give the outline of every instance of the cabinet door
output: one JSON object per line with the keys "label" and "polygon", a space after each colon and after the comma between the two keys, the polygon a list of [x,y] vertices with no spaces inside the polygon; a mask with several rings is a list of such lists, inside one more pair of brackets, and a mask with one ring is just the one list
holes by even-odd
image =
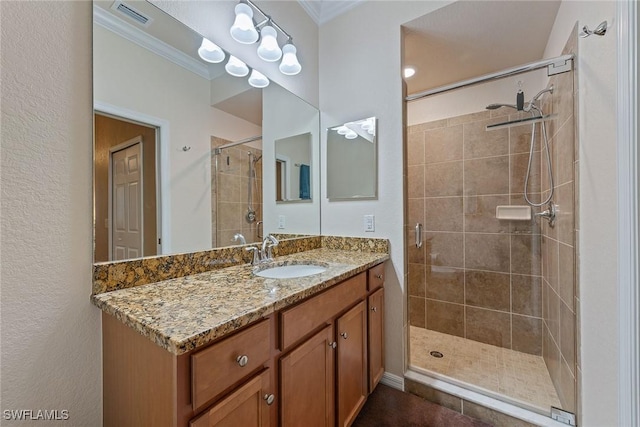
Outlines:
{"label": "cabinet door", "polygon": [[384,289],[381,288],[369,296],[368,301],[368,331],[369,353],[369,393],[372,392],[382,377],[384,370]]}
{"label": "cabinet door", "polygon": [[334,351],[335,345],[332,326],[327,326],[285,356],[280,359],[280,421],[282,426],[328,427],[334,425]]}
{"label": "cabinet door", "polygon": [[351,425],[353,421],[364,404],[368,395],[367,378],[367,317],[365,301],[362,301],[342,316],[337,319],[337,379],[338,423],[339,427]]}
{"label": "cabinet door", "polygon": [[190,427],[236,427],[240,426],[247,427],[269,427],[270,415],[269,406],[274,402],[275,398],[271,393],[270,380],[270,373],[267,369],[261,374],[254,377],[245,383],[227,397],[213,406],[203,414],[190,422]]}

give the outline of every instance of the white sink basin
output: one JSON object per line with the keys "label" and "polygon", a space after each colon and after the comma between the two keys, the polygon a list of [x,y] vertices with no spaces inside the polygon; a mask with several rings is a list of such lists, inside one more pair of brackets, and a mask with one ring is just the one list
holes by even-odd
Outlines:
{"label": "white sink basin", "polygon": [[255,275],[265,278],[283,279],[303,277],[321,273],[326,271],[326,267],[309,264],[290,264],[292,265],[276,266],[268,268],[255,272]]}

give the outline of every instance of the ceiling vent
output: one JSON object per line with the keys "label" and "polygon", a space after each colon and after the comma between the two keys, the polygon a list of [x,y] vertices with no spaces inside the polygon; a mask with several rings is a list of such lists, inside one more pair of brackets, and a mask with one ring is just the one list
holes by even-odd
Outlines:
{"label": "ceiling vent", "polygon": [[153,19],[137,10],[133,7],[119,0],[117,0],[112,4],[111,9],[125,16],[139,24],[144,27],[148,27],[152,23]]}

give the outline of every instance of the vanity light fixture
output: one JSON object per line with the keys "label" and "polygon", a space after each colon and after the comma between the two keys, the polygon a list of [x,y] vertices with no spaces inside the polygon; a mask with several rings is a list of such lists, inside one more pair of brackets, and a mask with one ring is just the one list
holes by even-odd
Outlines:
{"label": "vanity light fixture", "polygon": [[268,86],[270,82],[268,78],[258,71],[254,69],[253,69],[249,78],[248,81],[251,86],[257,88],[264,88]]}
{"label": "vanity light fixture", "polygon": [[277,32],[271,25],[265,25],[260,32],[261,37],[261,41],[257,51],[258,56],[265,61],[270,62],[278,61],[282,56],[282,51],[279,46],[277,40]]}
{"label": "vanity light fixture", "polygon": [[290,40],[282,49],[283,53],[282,61],[279,68],[282,73],[286,75],[295,75],[301,72],[301,66],[297,58],[296,54],[297,50]]}
{"label": "vanity light fixture", "polygon": [[219,63],[225,60],[226,55],[223,50],[217,45],[212,42],[206,38],[203,38],[202,43],[198,51],[200,58],[207,62],[214,63]]}
{"label": "vanity light fixture", "polygon": [[350,129],[349,130],[345,135],[345,138],[350,140],[355,139],[358,137],[358,134],[354,131]]}
{"label": "vanity light fixture", "polygon": [[[256,42],[260,39],[260,43],[257,49],[258,56],[263,60],[269,62],[275,62],[283,58],[278,68],[284,75],[294,75],[299,74],[302,68],[297,58],[297,52],[295,47],[292,43],[292,37],[250,0],[242,0],[235,8],[236,17],[233,24],[230,29],[230,33],[233,38],[240,43],[247,44],[252,44]],[[286,37],[287,41],[284,47],[280,49],[277,38],[278,34],[276,30],[281,32]],[[253,19],[254,10],[258,12],[264,17],[263,21],[256,24]]]}
{"label": "vanity light fixture", "polygon": [[233,24],[230,29],[230,33],[234,40],[243,44],[253,44],[258,40],[259,35],[254,25],[253,18],[253,10],[248,4],[240,3],[235,8],[235,12],[236,16]]}
{"label": "vanity light fixture", "polygon": [[225,70],[231,75],[237,77],[242,77],[246,76],[249,72],[249,68],[245,63],[234,56],[230,55],[227,63],[225,66]]}

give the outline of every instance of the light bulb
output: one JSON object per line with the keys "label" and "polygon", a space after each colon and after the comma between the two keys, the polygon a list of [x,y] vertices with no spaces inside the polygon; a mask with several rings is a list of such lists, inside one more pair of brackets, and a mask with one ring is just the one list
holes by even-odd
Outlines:
{"label": "light bulb", "polygon": [[237,77],[243,77],[245,76],[250,72],[246,64],[234,56],[230,54],[229,60],[225,66],[225,70],[231,75]]}
{"label": "light bulb", "polygon": [[248,81],[250,85],[256,88],[264,88],[268,86],[270,82],[268,78],[258,71],[254,69],[253,69],[249,78]]}
{"label": "light bulb", "polygon": [[222,62],[225,58],[225,54],[223,50],[218,46],[209,40],[203,37],[202,43],[198,51],[199,56],[205,61],[212,63],[217,63]]}
{"label": "light bulb", "polygon": [[343,125],[336,128],[338,134],[341,135],[345,135],[349,132],[349,128],[347,128],[347,127]]}
{"label": "light bulb", "polygon": [[347,133],[345,134],[345,138],[348,139],[356,139],[358,135],[356,132],[350,129],[349,129]]}
{"label": "light bulb", "polygon": [[277,38],[277,33],[275,29],[271,26],[268,25],[263,27],[260,33],[262,39],[258,48],[257,49],[257,53],[259,57],[265,61],[270,62],[274,62],[279,60],[282,56],[282,51],[278,45]]}
{"label": "light bulb", "polygon": [[409,78],[413,76],[416,72],[415,68],[411,67],[407,67],[405,68],[404,69],[404,76],[405,78]]}
{"label": "light bulb", "polygon": [[279,68],[282,73],[286,75],[295,75],[301,72],[301,66],[297,58],[296,53],[297,51],[294,45],[288,42],[282,49],[283,54],[282,59]]}
{"label": "light bulb", "polygon": [[230,29],[230,33],[233,38],[240,43],[247,44],[253,44],[258,40],[259,36],[253,22],[253,11],[251,7],[245,3],[236,4],[235,11],[236,17],[234,22]]}

